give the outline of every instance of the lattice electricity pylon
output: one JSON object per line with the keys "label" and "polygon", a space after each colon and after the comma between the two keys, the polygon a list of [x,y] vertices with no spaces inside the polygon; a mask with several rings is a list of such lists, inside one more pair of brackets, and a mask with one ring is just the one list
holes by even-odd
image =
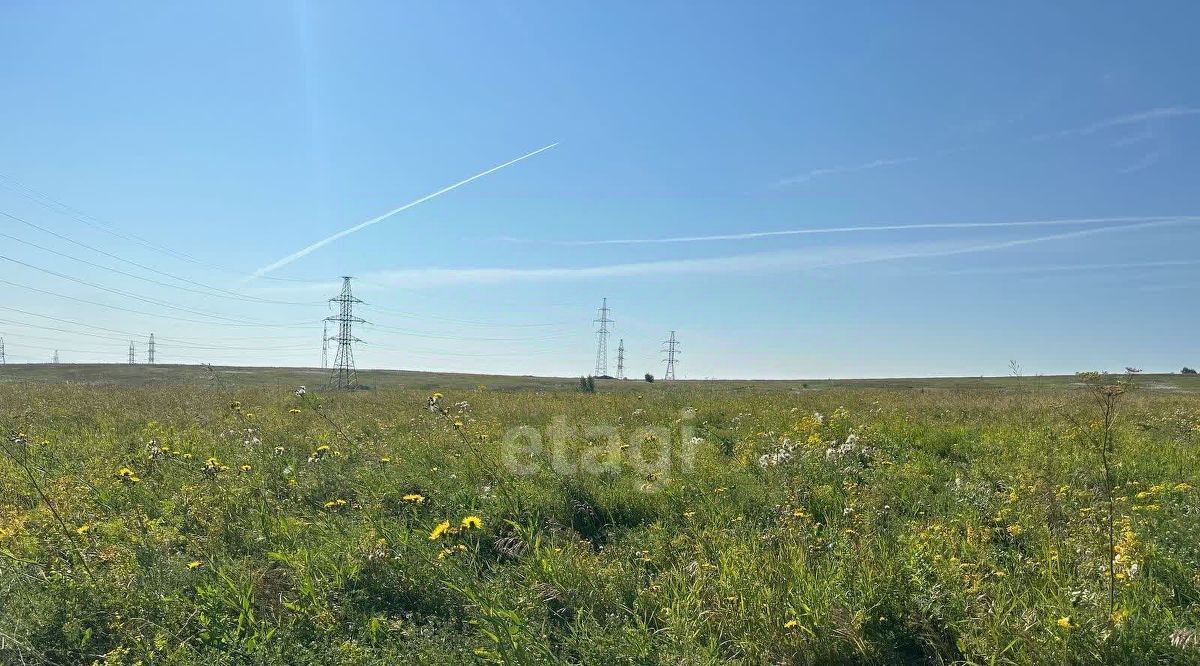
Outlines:
{"label": "lattice electricity pylon", "polygon": [[339,297],[329,299],[330,303],[338,303],[339,309],[338,315],[327,317],[326,321],[338,323],[338,333],[333,339],[337,341],[337,349],[332,372],[328,382],[328,387],[340,390],[350,390],[358,387],[353,352],[353,343],[363,341],[353,336],[352,327],[353,323],[367,323],[366,321],[353,315],[353,305],[364,303],[352,295],[350,276],[343,276],[343,286]]}
{"label": "lattice electricity pylon", "polygon": [[6,364],[5,349],[4,342],[4,338],[0,336],[0,365]]}
{"label": "lattice electricity pylon", "polygon": [[155,364],[155,354],[156,350],[154,334],[152,333],[149,337],[147,352],[147,362],[151,365]]}
{"label": "lattice electricity pylon", "polygon": [[604,377],[608,375],[607,347],[607,340],[609,332],[607,325],[614,322],[607,317],[610,310],[607,306],[607,299],[603,298],[601,307],[598,312],[600,316],[593,322],[599,324],[599,328],[597,331],[597,348],[595,372],[595,377]]}
{"label": "lattice electricity pylon", "polygon": [[320,367],[325,370],[328,366],[328,344],[329,340],[328,331],[328,323],[326,320],[323,324],[321,356],[321,363]]}
{"label": "lattice electricity pylon", "polygon": [[624,379],[624,351],[623,338],[619,339],[617,365],[617,370],[616,379]]}
{"label": "lattice electricity pylon", "polygon": [[135,346],[133,341],[130,341],[129,347],[128,358],[128,364],[132,365],[135,364]]}
{"label": "lattice electricity pylon", "polygon": [[675,337],[675,331],[671,331],[668,341],[664,341],[663,352],[667,354],[664,360],[666,364],[666,370],[664,376],[664,380],[675,380],[675,367],[676,359],[679,355],[678,342]]}

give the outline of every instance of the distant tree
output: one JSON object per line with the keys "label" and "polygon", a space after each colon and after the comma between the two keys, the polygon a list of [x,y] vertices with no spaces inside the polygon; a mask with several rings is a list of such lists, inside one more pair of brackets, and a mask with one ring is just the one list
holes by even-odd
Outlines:
{"label": "distant tree", "polygon": [[1193,375],[1197,374],[1197,370],[1184,366],[1181,371],[1181,374],[1189,375]]}
{"label": "distant tree", "polygon": [[595,384],[593,376],[587,376],[586,381],[586,388],[587,392],[595,393]]}
{"label": "distant tree", "polygon": [[646,373],[644,376],[645,381],[648,383],[653,383],[655,380],[654,375],[650,373]]}

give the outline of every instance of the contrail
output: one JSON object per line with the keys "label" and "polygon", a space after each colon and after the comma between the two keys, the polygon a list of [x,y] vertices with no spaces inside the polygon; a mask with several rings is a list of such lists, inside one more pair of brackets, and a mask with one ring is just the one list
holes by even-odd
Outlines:
{"label": "contrail", "polygon": [[1167,221],[1179,222],[1200,220],[1200,216],[1139,216],[1135,217],[1111,217],[1056,219],[1021,221],[964,223],[930,223],[894,225],[834,227],[826,227],[711,235],[656,238],[580,240],[544,240],[503,237],[497,240],[512,242],[541,243],[568,246],[652,244],[748,240],[781,236],[931,229],[953,229],[1084,225],[1108,223]]}
{"label": "contrail", "polygon": [[277,261],[255,271],[242,282],[248,282],[293,262],[328,244],[373,225],[401,212],[480,178],[557,146],[559,142],[555,142],[443,188],[392,210],[327,237]]}

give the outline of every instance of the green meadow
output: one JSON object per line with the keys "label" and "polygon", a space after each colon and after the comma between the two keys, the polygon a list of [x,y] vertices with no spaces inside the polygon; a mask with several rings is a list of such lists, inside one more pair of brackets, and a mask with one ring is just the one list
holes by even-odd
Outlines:
{"label": "green meadow", "polygon": [[317,371],[143,368],[25,367],[0,372],[0,663],[31,664],[784,663],[1199,663],[1200,648],[1200,380],[1175,376],[1139,377],[1140,388],[1111,395],[1116,412],[1108,424],[1094,392],[1076,378],[830,382],[598,382],[595,393],[579,391],[577,380],[364,372],[374,391],[322,393]]}

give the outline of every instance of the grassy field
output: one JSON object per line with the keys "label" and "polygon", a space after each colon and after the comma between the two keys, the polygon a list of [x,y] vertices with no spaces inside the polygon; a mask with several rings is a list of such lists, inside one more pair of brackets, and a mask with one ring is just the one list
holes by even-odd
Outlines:
{"label": "grassy field", "polygon": [[[378,372],[361,373],[378,390],[343,394],[294,391],[323,379],[318,370],[42,365],[0,368],[0,663],[678,663],[1200,663],[1200,553],[1200,382],[1190,377],[1142,376],[1142,389],[1120,396],[1106,478],[1103,420],[1077,378],[736,382],[598,382],[597,393],[577,392],[577,380]],[[1112,496],[1114,548],[1107,540]]]}

